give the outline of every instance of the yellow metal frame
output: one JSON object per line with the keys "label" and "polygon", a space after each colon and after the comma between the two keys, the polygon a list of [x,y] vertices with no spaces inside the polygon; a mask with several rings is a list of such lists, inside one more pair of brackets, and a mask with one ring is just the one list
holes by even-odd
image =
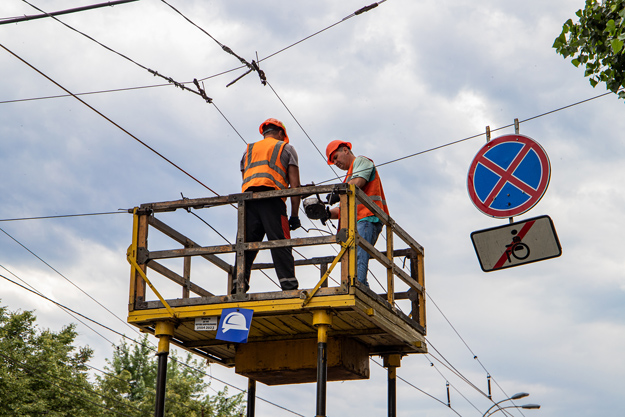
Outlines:
{"label": "yellow metal frame", "polygon": [[306,297],[302,303],[302,307],[305,307],[316,293],[329,276],[332,271],[347,249],[348,250],[353,245],[354,241],[354,236],[352,235],[345,243],[341,242],[342,249],[339,253],[335,258],[329,268],[316,285]]}
{"label": "yellow metal frame", "polygon": [[[178,201],[144,204],[140,208],[133,208],[133,237],[127,252],[127,260],[131,266],[130,301],[129,301],[129,322],[146,323],[148,316],[154,320],[199,317],[216,308],[241,307],[251,308],[256,311],[278,311],[286,308],[294,310],[332,308],[334,302],[339,307],[350,303],[347,298],[340,301],[334,295],[347,294],[347,297],[353,296],[352,288],[357,288],[357,247],[361,245],[373,258],[383,265],[387,273],[386,300],[392,307],[398,299],[412,299],[413,310],[410,315],[425,330],[425,286],[423,274],[423,248],[372,201],[355,185],[315,186],[308,191],[303,187],[272,192],[234,194],[217,198],[186,199]],[[237,245],[205,247],[195,244],[186,248],[151,252],[147,250],[147,233],[150,226],[164,233],[179,243],[183,243],[189,239],[160,221],[152,221],[153,213],[171,211],[178,208],[211,207],[260,198],[291,196],[291,195],[310,195],[311,192],[327,192],[338,189],[341,196],[340,238],[333,236],[332,240],[327,237],[291,239],[289,242],[280,242],[280,246],[291,243],[294,246],[318,245],[318,244],[341,244],[339,254],[323,263],[325,269],[321,278],[311,290],[301,290],[295,298],[293,294],[284,294],[285,300],[265,293],[260,298],[234,297],[227,295],[220,301],[218,297],[191,282],[188,261],[192,256],[202,256],[233,276],[235,271],[226,269],[229,265],[215,255],[230,253],[241,249],[237,246],[243,243],[247,251],[250,243],[238,242]],[[196,287],[190,290],[211,300],[194,308],[182,301],[168,302],[146,275],[148,267],[177,283]],[[357,237],[357,204],[363,204],[375,213],[386,227],[386,253],[382,253],[363,239]],[[322,287],[340,260],[342,262],[341,287],[328,291]],[[183,257],[185,259],[185,270],[182,276],[158,263],[159,259]],[[395,293],[395,279],[398,278],[418,292],[418,300],[410,298],[409,292]],[[402,271],[393,259],[398,256],[409,256],[411,258],[411,272]],[[157,297],[160,303],[144,299],[146,284]],[[394,250],[397,239],[403,240],[410,248]],[[273,248],[273,242],[261,242],[258,245],[261,250]],[[181,300],[190,299],[189,291],[184,292]],[[219,315],[220,311],[210,314]],[[241,212],[238,221],[241,222]]]}
{"label": "yellow metal frame", "polygon": [[137,208],[135,207],[133,211],[133,237],[131,245],[127,248],[127,260],[131,266],[131,277],[133,277],[137,271],[163,304],[173,319],[176,318],[176,314],[167,302],[153,285],[147,277],[146,273],[141,269],[136,260],[137,256],[137,250],[138,244],[137,240],[138,230],[138,221]]}

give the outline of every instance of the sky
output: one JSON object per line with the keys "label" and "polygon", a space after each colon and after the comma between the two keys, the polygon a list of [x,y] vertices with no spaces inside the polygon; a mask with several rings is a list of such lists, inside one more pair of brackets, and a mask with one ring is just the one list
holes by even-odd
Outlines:
{"label": "sky", "polygon": [[[180,12],[248,62],[259,57],[270,86],[263,86],[254,72],[227,86],[245,72],[237,58],[223,51],[220,45],[160,0],[142,1],[62,16],[58,19],[110,48],[106,48],[50,18],[0,26],[0,161],[2,168],[0,219],[0,274],[32,286],[50,298],[131,337],[139,337],[126,323],[129,269],[124,255],[131,240],[132,216],[125,211],[143,203],[215,196],[240,191],[239,162],[247,142],[259,141],[258,125],[269,116],[283,121],[299,157],[302,184],[338,181],[321,154],[332,139],[349,140],[356,154],[368,156],[378,164],[391,216],[425,248],[429,355],[412,355],[403,359],[398,382],[398,416],[481,416],[493,403],[486,398],[487,374],[492,377],[492,398],[498,402],[522,391],[532,394],[514,404],[538,403],[541,410],[510,410],[514,416],[573,417],[624,415],[625,287],[622,239],[625,169],[625,104],[613,94],[570,106],[606,93],[602,84],[593,89],[583,73],[551,48],[564,22],[585,4],[582,0],[521,1],[387,0],[369,12],[341,21],[368,3],[358,0],[170,1]],[[520,132],[539,142],[551,159],[550,186],[537,206],[514,220],[549,215],[562,245],[562,257],[488,273],[482,271],[469,235],[475,231],[505,225],[509,220],[492,218],[478,211],[469,198],[466,182],[471,161],[485,143],[486,125],[494,137],[514,133],[514,118],[520,120]],[[328,383],[328,415],[386,415],[386,371],[372,361],[370,380]],[[258,384],[257,395],[282,407],[257,400],[257,416],[314,415],[315,384],[270,387]],[[40,327],[58,330],[75,320],[51,303],[3,279],[0,304],[12,310],[36,310]],[[94,348],[93,366],[102,367],[121,337],[104,329],[94,332],[78,322],[78,344]],[[223,244],[224,240],[195,217],[180,211],[159,217],[203,245]],[[235,211],[225,208],[195,212],[231,241],[235,238]],[[221,390],[223,381],[245,390],[248,381],[225,367],[211,365],[212,387]],[[22,0],[3,0],[0,19],[40,13]],[[148,72],[147,68],[181,83],[199,79],[213,104]],[[48,12],[96,3],[88,1],[32,0],[33,4]],[[41,73],[73,93],[142,88],[79,96],[109,121],[73,97],[26,100],[68,94]],[[276,289],[263,275],[252,275],[252,292]],[[300,287],[314,287],[316,274],[301,273]],[[114,214],[29,220],[10,219],[118,212]],[[185,170],[188,176],[133,138],[130,134]],[[262,59],[338,22],[335,26],[266,59]],[[466,383],[437,360],[445,359],[471,384]],[[447,407],[446,383],[450,384],[451,408]],[[300,228],[293,236],[309,236]]]}

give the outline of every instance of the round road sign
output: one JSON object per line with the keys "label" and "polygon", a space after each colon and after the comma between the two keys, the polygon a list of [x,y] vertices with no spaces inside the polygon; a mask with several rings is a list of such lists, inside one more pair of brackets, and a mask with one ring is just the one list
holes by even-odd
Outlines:
{"label": "round road sign", "polygon": [[480,211],[487,215],[498,218],[512,217],[525,213],[538,203],[547,189],[550,178],[550,164],[547,154],[539,144],[529,137],[517,134],[501,136],[492,140],[482,147],[473,160],[468,173],[468,192],[473,203]]}

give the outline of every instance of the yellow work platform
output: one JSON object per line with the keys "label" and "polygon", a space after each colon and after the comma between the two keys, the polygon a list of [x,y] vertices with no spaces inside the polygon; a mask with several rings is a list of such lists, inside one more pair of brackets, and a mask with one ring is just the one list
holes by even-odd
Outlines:
{"label": "yellow work platform", "polygon": [[[423,271],[423,248],[387,215],[382,212],[359,188],[346,185],[305,187],[289,190],[235,194],[229,196],[145,204],[133,210],[135,218],[132,244],[128,251],[131,273],[128,322],[144,331],[166,338],[172,343],[222,365],[232,367],[240,374],[269,385],[314,382],[317,377],[317,345],[321,337],[327,337],[328,380],[344,380],[369,378],[369,355],[403,355],[428,352],[425,342],[425,290]],[[337,191],[341,199],[341,228],[336,235],[263,242],[245,242],[239,240],[234,244],[203,247],[167,225],[154,215],[179,209],[197,209],[229,204],[239,209],[238,235],[243,236],[244,202],[258,198],[299,196]],[[337,256],[297,260],[295,265],[317,265],[322,273],[315,288],[247,294],[242,292],[242,268],[236,269],[217,255],[234,252],[241,266],[245,250],[264,250],[279,246],[306,246],[335,244],[341,250]],[[247,343],[233,343],[216,339],[216,330],[196,330],[196,319],[221,316],[223,309],[236,308],[254,310]],[[236,294],[214,295],[191,280],[190,259],[195,256],[202,257],[223,271],[228,288],[236,288]],[[386,293],[377,294],[355,280],[356,246],[363,247],[371,256],[371,262],[380,262],[387,270]],[[356,204],[364,204],[379,217],[386,227],[386,251],[379,251],[356,234]],[[164,298],[150,281],[149,269],[179,285],[182,290],[182,298]],[[148,228],[157,230],[184,247],[168,250],[148,251]],[[177,273],[164,266],[160,259],[183,258],[183,272]],[[336,265],[341,277],[338,286],[328,286],[328,275]],[[396,306],[396,300],[410,300],[411,311],[404,313]],[[395,279],[400,279],[409,289],[404,292],[395,292]],[[146,289],[148,285],[158,299],[146,301]],[[409,247],[395,250],[394,241],[397,237]],[[404,258],[404,268],[394,262],[396,257]],[[254,269],[273,268],[271,264],[255,265]],[[325,332],[320,336],[319,327]],[[408,271],[404,271],[408,259]]]}

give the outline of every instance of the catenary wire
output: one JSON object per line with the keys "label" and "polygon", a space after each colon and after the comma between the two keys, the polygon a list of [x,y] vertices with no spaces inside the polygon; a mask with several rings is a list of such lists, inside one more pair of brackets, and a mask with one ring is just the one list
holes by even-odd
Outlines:
{"label": "catenary wire", "polygon": [[[315,144],[315,149],[316,147],[320,154],[321,152],[319,150],[316,146]],[[281,102],[282,101],[279,97],[279,95],[278,98],[279,98]],[[396,161],[392,161],[390,162],[394,162]],[[527,120],[532,120],[530,119],[529,119]],[[389,162],[388,162],[386,163],[391,163]],[[382,164],[380,165],[385,165],[383,164]],[[298,124],[299,126],[299,121]],[[306,135],[308,136],[307,133]],[[314,146],[314,141],[313,144]],[[413,156],[412,154],[411,156]],[[273,91],[273,88],[272,89]],[[275,93],[275,90],[274,91]],[[286,105],[285,106],[286,108]],[[288,111],[288,108],[287,109]],[[290,114],[290,111],[289,112]],[[301,128],[301,125],[300,126]],[[303,131],[303,128],[302,129]],[[310,140],[310,137],[309,138]],[[312,140],[311,141],[312,143]],[[322,156],[323,158],[323,155]]]}
{"label": "catenary wire", "polygon": [[[38,296],[80,316],[106,329],[119,336],[136,344],[140,344],[142,343],[122,333],[100,323],[59,303],[44,295],[30,289],[25,286],[18,283],[5,276],[0,274],[0,277]],[[245,393],[245,390],[211,375],[199,369],[193,367],[183,362],[177,362],[180,364],[189,368],[197,371],[208,377],[237,390]],[[293,414],[303,417],[303,415],[258,396],[255,398],[274,406],[290,412]],[[152,346],[148,346],[151,350],[155,350]],[[176,360],[173,356],[171,359]]]}
{"label": "catenary wire", "polygon": [[[396,378],[400,380],[418,391],[425,395],[442,404],[450,409],[459,416],[463,417],[454,409],[455,408],[449,406],[443,401],[442,401],[434,396],[419,388],[405,379],[400,377],[401,376],[396,376]],[[374,363],[383,368],[384,368],[384,366],[375,360],[371,359]]]}
{"label": "catenary wire", "polygon": [[[492,375],[486,368],[477,355],[473,351],[465,340],[460,334],[440,308],[435,301],[434,301],[429,293],[426,293],[429,300],[436,308],[444,319],[449,325],[457,336],[473,356],[473,359],[477,361],[484,371],[489,375],[491,375],[491,378],[506,397],[510,397],[506,392]],[[522,413],[523,415],[522,411],[518,410]]]}
{"label": "catenary wire", "polygon": [[51,219],[60,218],[82,217],[93,216],[107,215],[118,214],[127,214],[127,211],[117,211],[115,212],[110,212],[90,213],[76,214],[54,215],[46,216],[30,217],[18,218],[4,219],[0,219],[0,222],[18,221],[29,220]]}
{"label": "catenary wire", "polygon": [[121,130],[135,140],[144,146],[173,166],[216,195],[220,195],[198,179],[186,171],[143,141],[128,131],[96,109],[77,96],[35,67],[10,50],[1,43],[0,47],[4,49],[18,59],[57,86],[62,89],[109,122]]}
{"label": "catenary wire", "polygon": [[127,326],[134,331],[136,330],[105,306],[64,275],[35,253],[14,237],[2,228],[0,228],[1,233],[2,232],[36,258],[57,274],[63,278],[73,286],[105,310],[116,318],[122,323]]}
{"label": "catenary wire", "polygon": [[[141,411],[141,410],[129,404],[125,404],[111,398],[98,393],[96,391],[82,387],[73,382],[67,380],[58,376],[53,376],[46,372],[36,371],[30,368],[23,363],[0,352],[0,356],[4,357],[7,360],[15,364],[23,370],[41,381],[47,382],[70,396],[74,397],[103,409],[109,412],[128,417],[133,417],[128,414],[118,411],[109,409],[102,405],[80,396],[65,389],[52,381],[55,380],[59,380],[63,382],[74,386],[84,391],[89,391],[103,398],[111,400],[126,407]],[[49,379],[41,377],[42,373],[50,377]]]}
{"label": "catenary wire", "polygon": [[[389,163],[393,162],[397,162],[395,161],[391,161],[386,163],[385,164]],[[408,157],[413,156],[415,155],[411,155]],[[380,164],[379,166],[381,165],[385,165],[384,164]],[[608,93],[606,94],[610,94],[612,93]],[[544,114],[548,114],[550,113],[546,113]],[[535,117],[539,117],[541,116],[537,116]],[[526,120],[530,120],[532,119],[528,119]],[[571,106],[566,106],[569,107]],[[505,126],[508,127],[510,126]],[[318,148],[317,149],[319,152]],[[496,128],[495,130],[497,130]],[[565,106],[565,108],[566,108],[566,107]],[[556,109],[556,111],[557,111],[557,110]],[[299,124],[299,123],[298,122],[298,124]],[[308,136],[308,135],[307,134],[307,136]],[[314,144],[314,143],[313,142],[313,144]],[[316,146],[315,145],[315,147],[316,147]],[[478,359],[478,361],[479,361],[479,360]],[[483,365],[482,364],[482,366],[483,366]]]}
{"label": "catenary wire", "polygon": [[15,23],[49,17],[51,16],[55,16],[96,9],[97,8],[119,5],[132,2],[139,1],[137,0],[116,0],[114,1],[109,1],[105,3],[102,3],[91,5],[65,10],[49,13],[45,13],[41,15],[37,15],[23,16],[12,18],[0,18],[0,24],[8,24]]}
{"label": "catenary wire", "polygon": [[[63,311],[92,331],[108,342],[112,345],[114,345],[114,343],[96,330],[83,321],[72,312],[66,309],[59,305],[56,305]],[[32,285],[28,283],[24,280],[8,269],[4,265],[0,265],[0,267],[6,271],[20,281],[25,285],[31,288],[31,292],[41,296],[42,293]]]}
{"label": "catenary wire", "polygon": [[472,406],[479,412],[480,410],[464,395],[452,384],[449,381],[438,368],[433,362],[429,359],[427,354],[423,354],[423,358],[427,360],[431,367],[433,367],[442,378],[445,379],[446,383],[448,384]]}

